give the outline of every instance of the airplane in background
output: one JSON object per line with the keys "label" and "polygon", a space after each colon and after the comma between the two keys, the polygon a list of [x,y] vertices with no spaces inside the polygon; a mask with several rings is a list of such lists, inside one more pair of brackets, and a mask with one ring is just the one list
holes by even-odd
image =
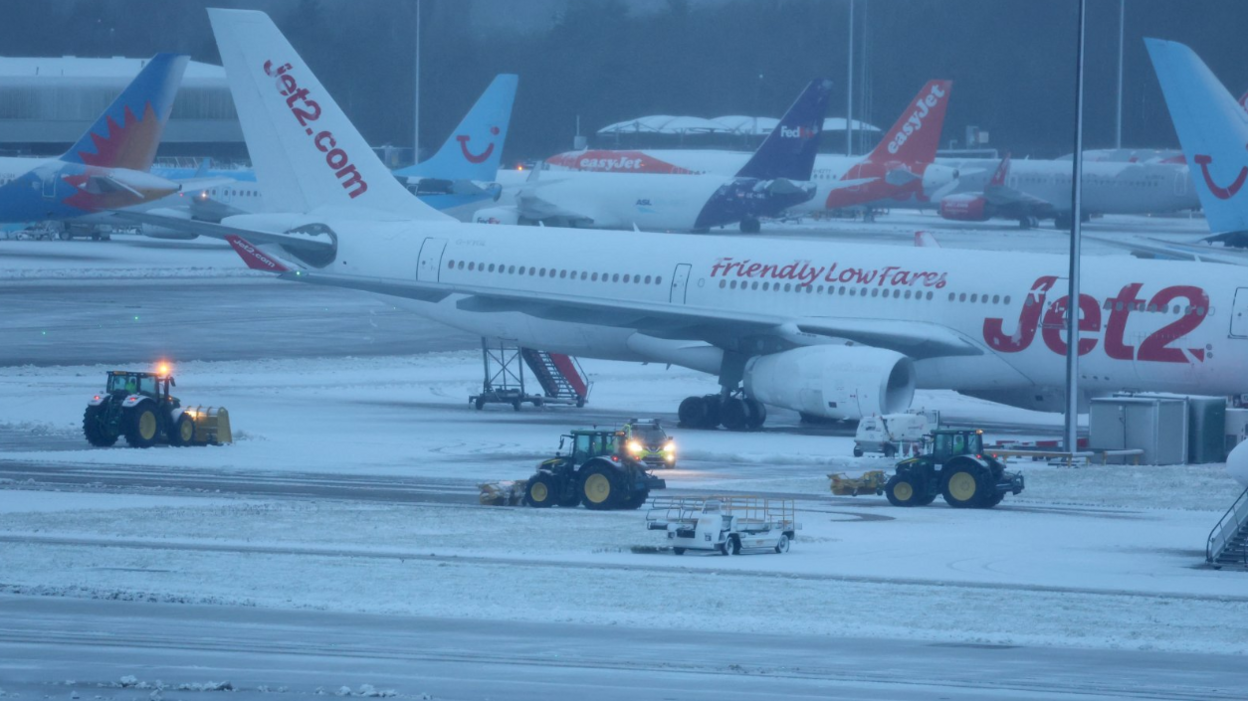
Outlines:
{"label": "airplane in background", "polygon": [[500,73],[491,83],[437,152],[430,158],[418,164],[394,171],[395,175],[405,179],[409,189],[428,204],[463,221],[469,221],[477,209],[499,200],[503,187],[496,182],[518,83],[518,75]]}
{"label": "airplane in background", "polygon": [[[424,162],[394,172],[416,196],[431,206],[461,220],[469,220],[479,207],[496,203],[503,187],[494,182],[510,120],[518,79],[516,75],[502,74],[495,78],[434,156]],[[229,216],[266,211],[262,189],[253,170],[210,170],[201,165],[198,170],[153,168],[154,172],[170,178],[200,178],[208,181],[205,186],[187,190],[154,205],[150,212],[163,217],[212,222],[218,222]],[[166,239],[193,239],[196,235],[156,224],[143,224],[140,230],[147,236]]]}
{"label": "airplane in background", "polygon": [[12,223],[75,219],[103,211],[136,206],[162,199],[183,189],[181,183],[149,173],[189,56],[162,53],[153,57],[80,139],[65,153],[56,159],[0,158],[0,222]]}
{"label": "airplane in background", "polygon": [[[172,222],[190,231],[227,240],[248,265],[291,281],[372,292],[421,315],[491,339],[507,339],[526,347],[597,358],[682,365],[718,377],[720,392],[684,399],[678,411],[689,426],[741,429],[761,426],[769,404],[824,418],[851,419],[906,410],[917,387],[947,389],[1024,408],[1059,410],[1065,379],[1066,256],[917,247],[629,232],[588,235],[577,230],[458,223],[415,199],[388,171],[264,12],[214,9],[209,12],[245,136],[260,177],[275,184],[267,195],[278,212],[230,217],[220,224]],[[1126,390],[1228,395],[1248,392],[1248,298],[1236,267],[1094,256],[1084,260],[1080,331],[1081,400]],[[306,131],[335,136],[328,150]],[[143,222],[150,214],[122,211],[116,216]],[[317,103],[317,119],[302,123],[310,102]]]}
{"label": "airplane in background", "polygon": [[[872,152],[859,158],[825,153],[816,156],[811,179],[818,186],[814,198],[789,208],[794,213],[839,209],[876,204],[889,207],[929,206],[945,192],[951,191],[959,176],[958,168],[934,163],[952,86],[952,80],[932,80],[926,84]],[[736,172],[750,156],[746,153],[725,150],[650,149],[646,150],[590,150],[557,154],[545,162],[553,170],[595,171],[600,172],[681,174],[704,173],[727,175]]]}
{"label": "airplane in background", "polygon": [[[958,221],[985,221],[991,218],[1017,219],[1022,228],[1033,228],[1043,219],[1053,219],[1055,228],[1065,229],[1071,226],[1072,165],[1070,159],[1009,159],[961,159],[940,161],[957,168],[962,176],[949,193],[935,200],[941,217]],[[1190,173],[1185,164],[1155,160],[1136,162],[1122,160],[1090,161],[1085,158],[1082,175],[1084,221],[1094,215],[1113,214],[1157,214],[1198,208],[1200,204],[1190,185]]]}
{"label": "airplane in background", "polygon": [[580,228],[639,229],[658,231],[698,231],[738,224],[744,233],[758,233],[761,218],[774,216],[815,196],[816,187],[810,180],[832,81],[816,79],[807,86],[764,142],[730,177],[712,174],[677,175],[650,173],[576,172],[531,171],[528,180],[517,190],[515,206],[478,210],[477,223],[529,221]]}

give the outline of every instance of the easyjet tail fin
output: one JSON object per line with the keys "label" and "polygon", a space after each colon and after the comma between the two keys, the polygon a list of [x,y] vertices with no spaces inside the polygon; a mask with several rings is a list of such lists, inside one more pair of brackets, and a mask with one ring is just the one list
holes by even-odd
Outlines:
{"label": "easyjet tail fin", "polygon": [[284,212],[303,213],[324,207],[364,209],[416,220],[450,220],[409,193],[383,164],[302,59],[265,13],[257,11],[208,9],[210,19],[257,178],[264,187],[266,205]]}
{"label": "easyjet tail fin", "polygon": [[102,167],[147,171],[151,167],[189,58],[185,55],[162,53],[153,57],[91,127],[59,160]]}
{"label": "easyjet tail fin", "polygon": [[519,77],[513,74],[499,74],[491,83],[436,153],[430,158],[418,164],[395,171],[395,175],[457,180],[495,182],[508,129]]}
{"label": "easyjet tail fin", "polygon": [[868,156],[868,161],[900,161],[908,163],[929,163],[934,161],[939,144],[947,107],[952,89],[952,80],[931,80],[925,85],[898,120]]}
{"label": "easyjet tail fin", "polygon": [[1191,171],[1191,177],[1213,234],[1248,231],[1248,151],[1243,147],[1248,141],[1248,114],[1198,56],[1188,46],[1175,42],[1146,38],[1145,42],[1161,85],[1169,111]]}
{"label": "easyjet tail fin", "polygon": [[1003,157],[998,167],[989,181],[988,186],[993,187],[999,187],[1004,186],[1009,170],[1011,157],[1008,151]]}
{"label": "easyjet tail fin", "polygon": [[769,180],[781,178],[797,181],[807,181],[811,179],[832,82],[825,79],[816,79],[809,84],[781,119],[736,177]]}

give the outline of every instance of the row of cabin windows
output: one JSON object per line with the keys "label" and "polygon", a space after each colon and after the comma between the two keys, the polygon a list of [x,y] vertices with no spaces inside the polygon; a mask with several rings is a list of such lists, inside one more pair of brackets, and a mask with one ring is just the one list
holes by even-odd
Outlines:
{"label": "row of cabin windows", "polygon": [[955,293],[951,292],[948,298],[950,302],[990,303],[995,304],[1003,303],[1007,305],[1010,304],[1011,297],[1007,295],[1003,298],[999,295],[993,295],[973,293],[969,294],[965,293]]}
{"label": "row of cabin windows", "polygon": [[[1203,316],[1212,316],[1215,310],[1212,306],[1207,309],[1203,306],[1175,305],[1171,307],[1165,304],[1160,306],[1152,304],[1145,305],[1144,301],[1135,301],[1130,306],[1132,311],[1159,313],[1167,313]],[[1111,311],[1123,311],[1128,305],[1120,300],[1105,300],[1104,309]]]}
{"label": "row of cabin windows", "polygon": [[573,271],[521,266],[508,266],[499,264],[448,260],[446,269],[452,269],[493,273],[526,275],[530,276],[589,281],[618,282],[637,284],[661,285],[663,280],[662,276],[602,273],[582,271]]}
{"label": "row of cabin windows", "polygon": [[248,197],[258,197],[259,195],[258,191],[254,190],[222,190],[212,189],[208,191],[210,195],[215,196],[219,194],[223,196]]}
{"label": "row of cabin windows", "polygon": [[[720,279],[719,285],[720,289],[731,289],[773,291],[780,292],[803,291],[809,294],[825,294],[825,289],[823,285],[805,285],[789,283],[749,281],[725,280]],[[901,298],[910,299],[932,299],[934,293],[919,291],[905,290],[895,289],[882,291],[878,288],[859,288],[843,286],[827,286],[826,295],[839,295]]]}

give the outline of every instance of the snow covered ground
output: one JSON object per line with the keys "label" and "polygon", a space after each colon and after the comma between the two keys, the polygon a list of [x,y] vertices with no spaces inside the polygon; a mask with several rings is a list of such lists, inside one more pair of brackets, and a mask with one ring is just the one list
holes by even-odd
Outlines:
{"label": "snow covered ground", "polygon": [[[851,458],[852,438],[800,429],[795,416],[778,412],[767,432],[675,431],[683,464],[664,475],[674,493],[736,490],[797,495],[803,529],[793,553],[728,559],[650,552],[663,541],[644,529],[643,514],[473,506],[465,488],[461,502],[417,505],[364,504],[330,498],[221,500],[112,505],[117,493],[73,494],[74,503],[54,511],[19,506],[36,494],[19,482],[0,492],[0,556],[8,565],[0,579],[7,591],[527,621],[539,620],[741,632],[763,628],[776,632],[1089,647],[1248,653],[1248,631],[1224,623],[1248,615],[1241,574],[1202,569],[1204,537],[1238,489],[1218,466],[1052,468],[1023,462],[1029,490],[992,511],[893,509],[881,497],[831,498],[826,474],[886,467],[882,458]],[[101,473],[164,467],[179,474],[227,476],[239,483],[279,475],[372,475],[460,482],[525,478],[568,426],[588,421],[617,422],[634,413],[668,417],[680,398],[705,388],[706,378],[690,371],[591,360],[585,365],[596,385],[587,414],[568,409],[474,411],[465,400],[479,381],[479,355],[461,352],[389,358],[183,363],[176,370],[183,399],[228,406],[239,441],[222,448],[88,449],[78,436],[81,406],[99,383],[104,367],[9,368],[0,380],[0,408],[0,429],[36,434],[53,449],[0,450],[0,469],[13,464],[90,465]],[[1054,418],[1011,410],[931,391],[920,401],[949,415],[1042,426]],[[900,610],[932,612],[948,608],[976,612],[970,616],[888,614]],[[559,584],[569,580],[595,597],[566,597]]]}

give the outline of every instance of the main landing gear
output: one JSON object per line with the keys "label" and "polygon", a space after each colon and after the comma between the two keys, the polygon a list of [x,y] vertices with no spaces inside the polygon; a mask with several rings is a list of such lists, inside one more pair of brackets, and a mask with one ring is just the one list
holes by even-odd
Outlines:
{"label": "main landing gear", "polygon": [[762,403],[739,394],[731,394],[727,396],[715,394],[711,395],[689,397],[681,402],[678,413],[680,425],[689,428],[714,429],[721,425],[728,430],[737,431],[756,430],[764,424],[766,419],[766,409]]}

